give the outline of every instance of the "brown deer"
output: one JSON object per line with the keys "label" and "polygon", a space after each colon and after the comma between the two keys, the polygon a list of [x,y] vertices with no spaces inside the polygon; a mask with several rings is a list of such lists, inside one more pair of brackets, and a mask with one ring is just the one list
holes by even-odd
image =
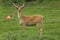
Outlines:
{"label": "brown deer", "polygon": [[24,7],[25,4],[23,4],[19,6],[17,6],[14,2],[13,5],[17,8],[18,14],[19,23],[22,25],[23,29],[23,32],[25,30],[25,26],[28,25],[34,25],[35,24],[39,29],[39,33],[42,34],[42,26],[41,25],[44,17],[42,15],[38,15],[28,16],[23,16],[21,12],[21,11]]}

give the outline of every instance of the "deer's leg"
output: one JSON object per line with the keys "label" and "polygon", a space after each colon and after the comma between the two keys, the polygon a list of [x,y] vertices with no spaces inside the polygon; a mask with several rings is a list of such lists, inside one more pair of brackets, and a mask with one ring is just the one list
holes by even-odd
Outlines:
{"label": "deer's leg", "polygon": [[39,29],[40,36],[41,34],[42,36],[42,31],[43,31],[42,27],[40,23],[36,23],[36,24]]}
{"label": "deer's leg", "polygon": [[26,29],[26,25],[24,24],[22,24],[22,27],[23,33]]}

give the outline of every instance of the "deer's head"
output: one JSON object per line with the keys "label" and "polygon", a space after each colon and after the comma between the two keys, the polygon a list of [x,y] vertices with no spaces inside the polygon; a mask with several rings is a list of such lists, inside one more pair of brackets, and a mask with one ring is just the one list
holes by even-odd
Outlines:
{"label": "deer's head", "polygon": [[23,2],[23,4],[18,6],[14,3],[13,2],[13,6],[15,6],[19,12],[23,9],[25,4]]}

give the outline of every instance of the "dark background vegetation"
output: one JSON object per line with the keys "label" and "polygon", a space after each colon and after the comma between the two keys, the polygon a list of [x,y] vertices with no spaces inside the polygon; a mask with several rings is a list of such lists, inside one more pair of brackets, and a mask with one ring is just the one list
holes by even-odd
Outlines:
{"label": "dark background vegetation", "polygon": [[10,5],[8,6],[12,5],[13,2],[20,4],[21,3],[29,3],[33,2],[36,3],[40,3],[41,4],[42,3],[47,4],[51,2],[60,1],[58,0],[0,0],[0,4],[5,5],[3,6],[7,5],[5,6]]}

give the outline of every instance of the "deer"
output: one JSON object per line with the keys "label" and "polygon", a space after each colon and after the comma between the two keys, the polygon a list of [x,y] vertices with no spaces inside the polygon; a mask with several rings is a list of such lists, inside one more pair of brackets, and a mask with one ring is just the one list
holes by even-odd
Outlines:
{"label": "deer", "polygon": [[23,28],[22,29],[24,32],[26,30],[26,26],[29,25],[36,25],[38,27],[40,35],[41,34],[42,34],[43,29],[41,25],[43,21],[44,17],[45,16],[40,15],[36,14],[38,15],[27,16],[23,16],[22,13],[23,12],[21,12],[25,5],[25,3],[24,3],[21,5],[16,5],[16,3],[13,3],[13,6],[17,9],[18,15],[19,24],[21,24]]}

